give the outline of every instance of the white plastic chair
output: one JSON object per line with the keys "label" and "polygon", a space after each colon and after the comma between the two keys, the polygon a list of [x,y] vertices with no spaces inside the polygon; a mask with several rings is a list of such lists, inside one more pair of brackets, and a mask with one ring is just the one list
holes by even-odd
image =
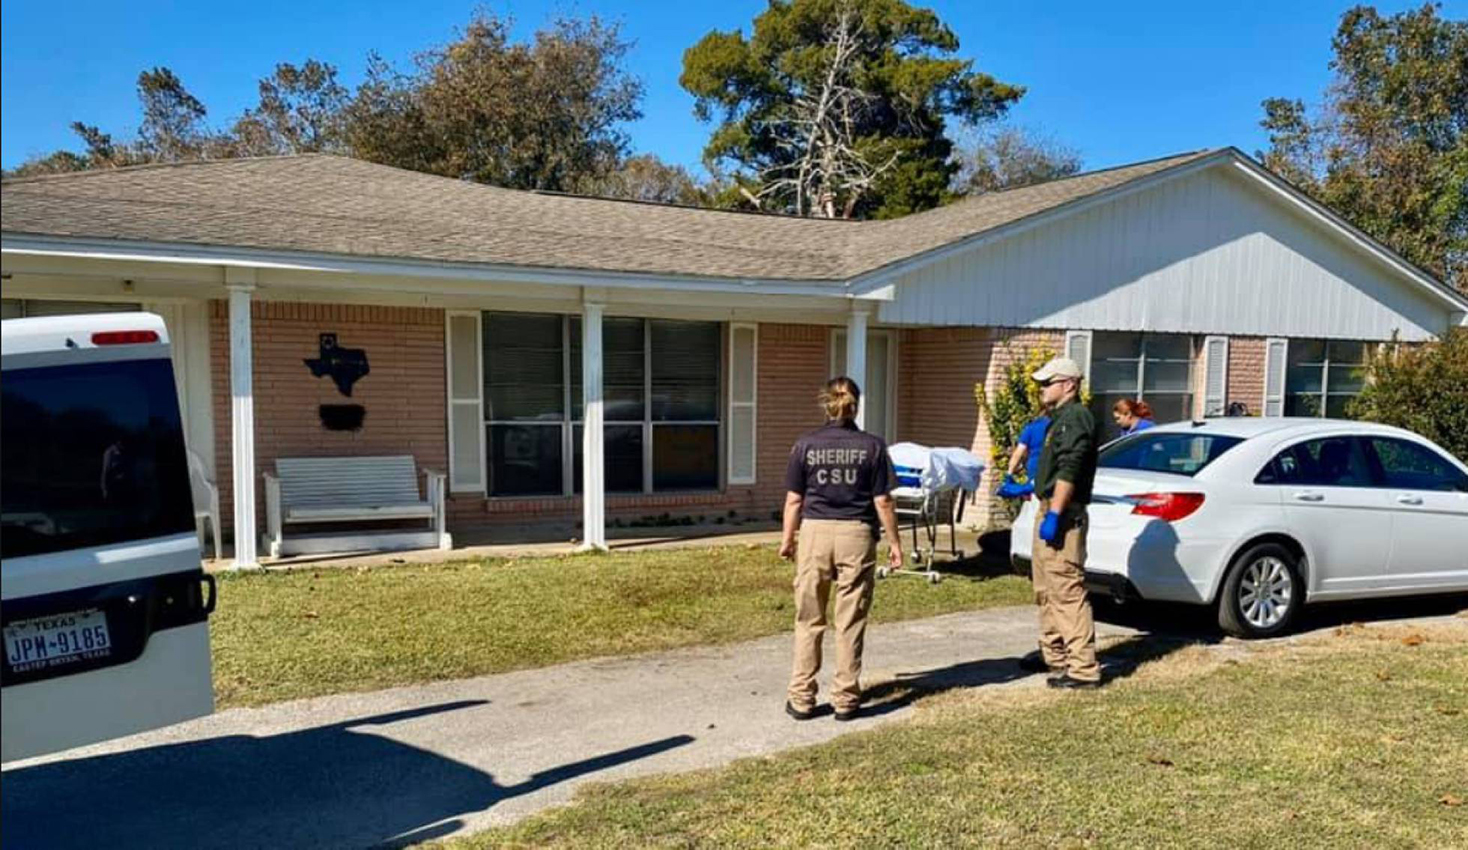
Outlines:
{"label": "white plastic chair", "polygon": [[221,540],[219,496],[217,486],[209,480],[203,460],[191,448],[187,452],[196,528],[199,535],[201,552],[204,547],[204,520],[208,520],[213,543],[213,554],[216,559],[222,557]]}

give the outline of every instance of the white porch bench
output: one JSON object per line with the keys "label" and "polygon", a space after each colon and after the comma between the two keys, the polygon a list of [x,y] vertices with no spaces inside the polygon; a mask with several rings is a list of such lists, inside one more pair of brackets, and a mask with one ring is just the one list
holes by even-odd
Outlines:
{"label": "white porch bench", "polygon": [[[297,554],[320,554],[349,551],[451,548],[451,536],[446,532],[445,515],[446,478],[442,472],[423,469],[424,497],[420,497],[413,456],[359,457],[277,458],[275,474],[265,473],[267,527],[261,547],[272,557]],[[401,521],[425,520],[428,530],[401,529],[348,531],[284,536],[284,529],[291,525]]]}

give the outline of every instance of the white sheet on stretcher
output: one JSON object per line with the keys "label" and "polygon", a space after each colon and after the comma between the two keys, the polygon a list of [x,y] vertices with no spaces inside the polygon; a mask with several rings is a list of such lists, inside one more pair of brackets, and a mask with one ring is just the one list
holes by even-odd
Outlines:
{"label": "white sheet on stretcher", "polygon": [[[954,447],[931,448],[910,442],[903,442],[889,446],[889,454],[894,466],[905,467],[921,470],[922,489],[930,493],[956,489],[974,491],[978,489],[984,466],[977,456],[965,449]],[[913,488],[898,488],[906,491]]]}

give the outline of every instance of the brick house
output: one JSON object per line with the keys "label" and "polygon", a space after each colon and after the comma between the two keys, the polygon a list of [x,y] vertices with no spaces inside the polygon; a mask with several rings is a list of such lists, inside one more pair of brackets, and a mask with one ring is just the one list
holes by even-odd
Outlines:
{"label": "brick house", "polygon": [[[1468,322],[1465,299],[1319,206],[1231,147],[1156,160],[985,196],[894,221],[846,222],[694,209],[496,189],[333,156],[311,155],[154,166],[6,181],[3,185],[3,288],[5,316],[144,307],[169,324],[189,443],[219,484],[241,562],[253,563],[260,476],[278,457],[404,454],[449,473],[451,529],[581,516],[589,544],[603,545],[606,519],[654,514],[770,513],[779,503],[786,450],[798,434],[820,423],[813,394],[826,377],[845,372],[865,379],[864,426],[890,439],[972,447],[986,457],[989,437],[971,398],[974,383],[993,385],[1006,360],[1038,347],[1069,353],[1085,366],[1098,409],[1121,397],[1145,397],[1165,420],[1219,414],[1235,401],[1257,415],[1335,415],[1361,384],[1356,369],[1374,342],[1427,339]],[[329,343],[362,353],[371,368],[345,391],[304,364]],[[328,411],[355,409],[350,427],[332,426]]]}

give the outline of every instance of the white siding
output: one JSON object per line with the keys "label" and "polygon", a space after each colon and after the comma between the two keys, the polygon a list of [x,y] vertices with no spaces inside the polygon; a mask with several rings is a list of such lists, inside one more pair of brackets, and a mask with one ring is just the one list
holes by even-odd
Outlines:
{"label": "white siding", "polygon": [[1452,319],[1452,308],[1296,209],[1227,162],[975,247],[913,270],[895,280],[895,300],[881,304],[878,320],[882,323],[1067,328],[1386,340],[1397,330],[1405,340],[1416,340],[1445,331]]}

